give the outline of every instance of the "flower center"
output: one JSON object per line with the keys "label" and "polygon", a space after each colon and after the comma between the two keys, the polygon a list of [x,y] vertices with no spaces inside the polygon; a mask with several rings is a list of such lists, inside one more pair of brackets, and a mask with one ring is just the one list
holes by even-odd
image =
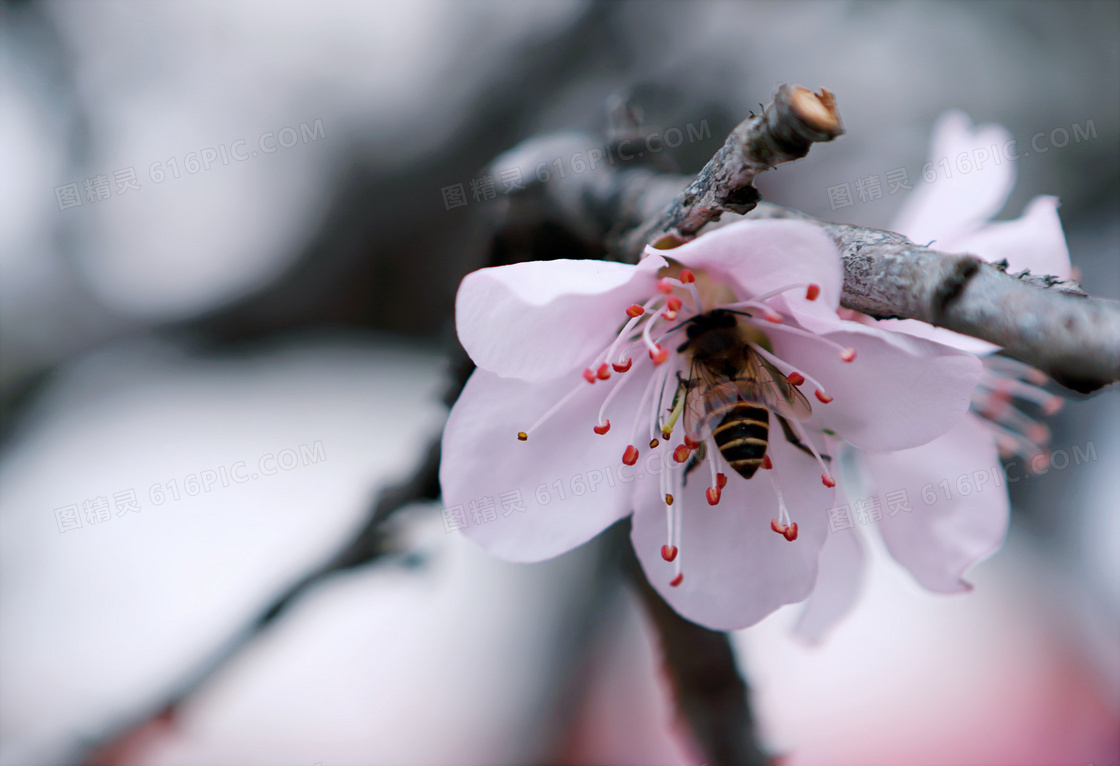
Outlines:
{"label": "flower center", "polygon": [[[661,556],[674,567],[673,587],[682,583],[682,499],[688,474],[707,461],[711,480],[704,494],[710,507],[719,505],[730,473],[740,472],[745,480],[754,474],[722,469],[728,442],[717,446],[712,418],[696,417],[702,406],[700,399],[715,385],[739,392],[730,401],[783,416],[783,428],[794,445],[814,457],[822,468],[822,484],[836,486],[826,463],[799,419],[808,417],[812,407],[798,389],[809,382],[819,403],[826,404],[834,400],[818,381],[775,355],[766,333],[756,324],[760,319],[768,323],[772,331],[811,337],[834,347],[843,362],[854,361],[856,351],[784,322],[784,316],[766,301],[782,293],[804,289],[806,298],[813,301],[821,294],[818,285],[805,283],[788,285],[747,300],[739,300],[729,285],[705,272],[673,264],[661,270],[655,293],[643,303],[621,309],[626,318],[612,342],[583,370],[580,382],[527,429],[516,434],[519,440],[528,442],[532,433],[559,412],[586,386],[603,382],[609,386],[591,430],[602,436],[611,430],[608,412],[619,393],[635,375],[632,371],[634,353],[644,350],[653,364],[633,419],[632,433],[622,456],[622,464],[634,467],[640,456],[641,433],[645,430],[650,451],[665,443],[657,478],[666,513],[667,538]],[[792,542],[798,537],[797,523],[792,520],[770,455],[764,453],[768,442],[758,438],[763,453],[757,464],[767,476],[777,500],[778,515],[770,528]],[[696,369],[706,364],[693,346],[694,337],[717,323],[729,329],[726,354],[732,366],[709,365],[699,376]],[[758,359],[751,368],[742,359]],[[673,338],[687,331],[687,339]]]}

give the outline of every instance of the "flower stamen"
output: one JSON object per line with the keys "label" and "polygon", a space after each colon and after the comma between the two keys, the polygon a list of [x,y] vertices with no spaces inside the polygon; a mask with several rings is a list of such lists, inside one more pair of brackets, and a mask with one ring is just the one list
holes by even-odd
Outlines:
{"label": "flower stamen", "polygon": [[777,497],[779,509],[779,518],[772,520],[771,529],[777,533],[782,534],[787,540],[791,542],[795,540],[797,536],[797,527],[796,523],[792,521],[778,482],[773,472],[767,472],[767,477]]}
{"label": "flower stamen", "polygon": [[847,362],[852,362],[856,357],[856,349],[849,347],[845,347],[824,335],[807,331],[799,328],[784,324],[780,330],[802,337],[822,342],[838,350],[839,355],[842,361]]}
{"label": "flower stamen", "polygon": [[527,442],[529,435],[559,411],[573,398],[584,390],[583,384],[579,384],[557,402],[526,430],[518,432],[518,440]]}
{"label": "flower stamen", "polygon": [[833,401],[833,397],[824,392],[824,388],[815,378],[793,369],[790,365],[780,358],[762,348],[756,344],[752,344],[752,349],[761,356],[787,375],[787,379],[794,385],[799,386],[807,381],[816,387],[815,395],[819,401],[826,404]]}

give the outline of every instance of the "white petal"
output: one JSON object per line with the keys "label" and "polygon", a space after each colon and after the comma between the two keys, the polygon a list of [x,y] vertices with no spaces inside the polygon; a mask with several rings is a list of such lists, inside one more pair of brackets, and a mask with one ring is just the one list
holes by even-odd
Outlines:
{"label": "white petal", "polygon": [[962,351],[980,356],[986,355],[999,351],[1002,347],[980,339],[958,333],[917,320],[909,319],[885,319],[876,321],[876,325],[881,329],[893,332],[899,332],[952,347]]}
{"label": "white petal", "polygon": [[819,297],[813,301],[807,300],[804,286],[784,294],[782,306],[827,324],[829,328],[835,325],[843,277],[840,256],[835,244],[817,225],[801,221],[783,220],[744,220],[714,230],[663,254],[689,268],[707,270],[710,274],[728,281],[740,300],[753,298],[790,285],[816,284],[820,289]]}
{"label": "white petal", "polygon": [[[607,414],[612,429],[602,436],[593,432],[598,408],[610,386],[622,382],[616,374],[611,381],[588,385],[578,374],[541,385],[501,377],[484,370],[476,370],[452,410],[443,436],[440,475],[444,509],[460,506],[470,524],[463,532],[491,553],[510,561],[539,561],[553,557],[582,544],[631,511],[633,471],[620,472],[621,459],[629,439],[637,405],[650,372],[649,362],[636,362],[626,376],[635,376],[612,402]],[[567,406],[522,442],[516,437],[576,385],[585,387]],[[497,518],[477,524],[470,513],[472,502],[493,501]],[[502,498],[520,493],[525,512],[503,510]]]}
{"label": "white petal", "polygon": [[548,380],[585,365],[610,344],[627,318],[625,311],[633,303],[644,303],[655,291],[658,268],[666,264],[660,257],[651,257],[636,266],[595,260],[532,261],[478,270],[464,277],[456,298],[456,329],[463,347],[478,366],[502,376],[536,382]]}
{"label": "white petal", "polygon": [[856,528],[848,528],[830,532],[820,555],[818,577],[811,595],[804,605],[794,629],[795,634],[812,644],[819,644],[836,625],[854,609],[861,591],[865,568],[865,555]]}
{"label": "white petal", "polygon": [[[899,452],[865,456],[867,466],[882,499],[884,515],[879,527],[888,551],[927,589],[947,593],[967,590],[971,587],[962,578],[965,571],[997,550],[1005,538],[1009,520],[1009,504],[1004,475],[995,442],[987,425],[978,417],[969,415],[950,432],[926,445]],[[911,511],[890,512],[888,494],[893,492],[904,493]]]}
{"label": "white petal", "polygon": [[[1012,138],[1006,129],[996,124],[986,124],[974,127],[967,115],[958,111],[951,111],[942,115],[935,126],[931,149],[926,171],[936,177],[928,183],[920,177],[914,180],[914,189],[907,197],[903,207],[890,228],[923,245],[933,241],[939,250],[938,241],[952,239],[973,231],[1001,211],[1015,182],[1015,165],[1002,154],[1004,145]],[[976,160],[986,153],[990,157],[978,168]]]}
{"label": "white petal", "polygon": [[[817,401],[809,390],[805,392],[814,409],[810,425],[820,430],[830,429],[860,448],[872,451],[889,451],[917,446],[945,433],[967,413],[972,392],[980,378],[983,365],[977,357],[940,344],[852,322],[843,322],[844,330],[813,337],[797,336],[780,324],[768,330],[776,355],[821,383],[834,400],[826,405]],[[836,348],[825,340],[857,351],[855,362],[843,363]]]}
{"label": "white petal", "polygon": [[710,477],[706,464],[695,470],[677,502],[683,503],[682,534],[678,552],[684,580],[677,588],[669,584],[674,576],[674,564],[662,559],[659,549],[668,541],[664,504],[657,486],[650,483],[637,489],[631,541],[650,583],[675,610],[688,619],[715,630],[731,630],[754,624],[784,604],[805,600],[817,579],[817,558],[828,532],[827,512],[832,506],[835,491],[822,486],[818,464],[786,442],[777,428],[772,432],[769,449],[786,503],[799,528],[798,538],[792,543],[770,529],[771,519],[778,517],[778,503],[763,468],[748,481],[731,471],[719,505],[709,506],[704,496]]}
{"label": "white petal", "polygon": [[1047,274],[1069,279],[1072,270],[1068,248],[1057,211],[1059,200],[1052,196],[1038,196],[1031,201],[1021,217],[1012,221],[1002,221],[989,223],[964,236],[952,239],[948,244],[951,252],[968,252],[988,261],[1008,260],[1010,274],[1028,270],[1035,274]]}

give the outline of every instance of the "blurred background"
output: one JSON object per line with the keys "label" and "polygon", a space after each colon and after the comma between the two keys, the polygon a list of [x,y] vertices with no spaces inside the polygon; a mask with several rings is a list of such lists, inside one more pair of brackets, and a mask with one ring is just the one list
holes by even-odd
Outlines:
{"label": "blurred background", "polygon": [[[1120,4],[1113,2],[508,2],[6,2],[0,4],[0,742],[0,766],[72,764],[90,743],[147,712],[222,646],[272,595],[344,544],[361,524],[378,490],[410,473],[442,426],[454,292],[463,274],[485,263],[504,184],[483,171],[492,158],[534,135],[571,130],[604,134],[611,100],[630,99],[650,126],[685,137],[655,159],[669,170],[697,172],[735,125],[785,81],[834,91],[848,133],[758,182],[764,198],[831,220],[886,227],[905,194],[860,195],[856,180],[902,168],[919,180],[934,120],[950,107],[1007,127],[1020,146],[1016,187],[1000,218],[1016,218],[1033,195],[1057,194],[1074,264],[1091,294],[1120,299]],[[322,583],[192,697],[179,718],[112,761],[147,766],[419,764],[681,764],[690,762],[646,617],[629,593],[601,577],[593,544],[540,566],[507,565],[445,529],[434,503],[403,514],[394,529],[405,552]],[[1005,550],[973,571],[974,593],[949,598],[925,593],[877,549],[858,608],[819,648],[792,638],[793,606],[735,637],[768,746],[792,764],[1120,764],[1120,400],[1108,392],[1074,399],[1051,422],[1054,448],[1093,456],[1012,485],[1014,524]],[[850,205],[831,191],[848,183]]]}

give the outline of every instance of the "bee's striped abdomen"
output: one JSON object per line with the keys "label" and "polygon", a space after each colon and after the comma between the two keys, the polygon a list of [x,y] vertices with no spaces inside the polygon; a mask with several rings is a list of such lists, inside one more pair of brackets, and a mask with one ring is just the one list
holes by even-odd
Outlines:
{"label": "bee's striped abdomen", "polygon": [[766,408],[749,402],[739,401],[727,407],[726,412],[712,433],[714,440],[721,454],[731,467],[744,478],[750,479],[762,464],[766,453],[769,433],[769,413]]}

